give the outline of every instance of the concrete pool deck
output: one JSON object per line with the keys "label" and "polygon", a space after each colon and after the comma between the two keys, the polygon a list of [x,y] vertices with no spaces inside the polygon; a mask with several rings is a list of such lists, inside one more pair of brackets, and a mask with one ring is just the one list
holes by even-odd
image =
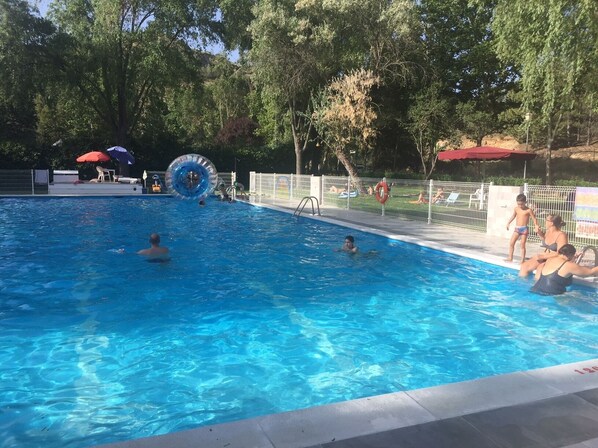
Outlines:
{"label": "concrete pool deck", "polygon": [[[358,447],[385,448],[395,447],[516,448],[541,447],[598,448],[598,358],[569,364],[490,377],[416,390],[399,392],[216,425],[209,425],[181,432],[105,445],[102,448],[189,448],[193,447],[210,448],[354,448]],[[324,208],[321,217],[302,214],[307,217],[438,249],[517,270],[518,264],[503,262],[509,242],[477,232],[391,217],[376,216],[370,213],[331,208]],[[259,205],[293,214],[296,204],[278,201],[274,204],[263,201]],[[527,253],[534,254],[537,247],[530,243]]]}

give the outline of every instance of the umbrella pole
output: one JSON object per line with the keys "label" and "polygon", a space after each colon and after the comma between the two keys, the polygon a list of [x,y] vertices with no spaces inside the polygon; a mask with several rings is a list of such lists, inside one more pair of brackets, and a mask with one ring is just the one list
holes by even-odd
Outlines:
{"label": "umbrella pole", "polygon": [[526,170],[527,162],[525,159],[524,164],[523,179],[526,179]]}

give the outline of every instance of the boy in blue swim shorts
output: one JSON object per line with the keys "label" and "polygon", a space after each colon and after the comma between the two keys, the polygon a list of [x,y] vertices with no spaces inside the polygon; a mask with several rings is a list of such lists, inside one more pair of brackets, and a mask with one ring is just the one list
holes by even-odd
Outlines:
{"label": "boy in blue swim shorts", "polygon": [[532,219],[535,225],[535,231],[538,232],[539,228],[538,222],[532,210],[527,205],[527,200],[525,194],[519,194],[516,198],[517,205],[514,210],[506,226],[507,230],[509,230],[511,221],[516,220],[514,231],[511,237],[509,245],[509,253],[508,257],[505,261],[513,262],[515,244],[518,239],[521,238],[520,244],[521,252],[521,263],[525,261],[527,237],[529,233],[529,220]]}

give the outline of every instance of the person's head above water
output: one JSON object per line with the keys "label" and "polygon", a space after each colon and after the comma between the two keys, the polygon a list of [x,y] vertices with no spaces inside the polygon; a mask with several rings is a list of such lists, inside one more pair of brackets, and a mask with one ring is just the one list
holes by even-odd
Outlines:
{"label": "person's head above water", "polygon": [[150,244],[155,245],[159,245],[160,243],[160,236],[156,233],[152,233],[150,236],[149,240]]}
{"label": "person's head above water", "polygon": [[576,251],[575,247],[573,245],[569,244],[564,244],[558,251],[558,253],[565,256],[569,260],[573,259],[575,257]]}

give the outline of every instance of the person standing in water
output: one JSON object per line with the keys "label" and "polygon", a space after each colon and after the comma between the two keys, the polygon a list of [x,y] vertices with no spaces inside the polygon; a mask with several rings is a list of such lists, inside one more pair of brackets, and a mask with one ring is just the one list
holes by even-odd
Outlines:
{"label": "person standing in water", "polygon": [[156,233],[151,233],[149,240],[151,246],[146,249],[138,250],[137,254],[145,256],[150,260],[165,260],[169,259],[169,251],[168,247],[160,246],[160,236]]}

